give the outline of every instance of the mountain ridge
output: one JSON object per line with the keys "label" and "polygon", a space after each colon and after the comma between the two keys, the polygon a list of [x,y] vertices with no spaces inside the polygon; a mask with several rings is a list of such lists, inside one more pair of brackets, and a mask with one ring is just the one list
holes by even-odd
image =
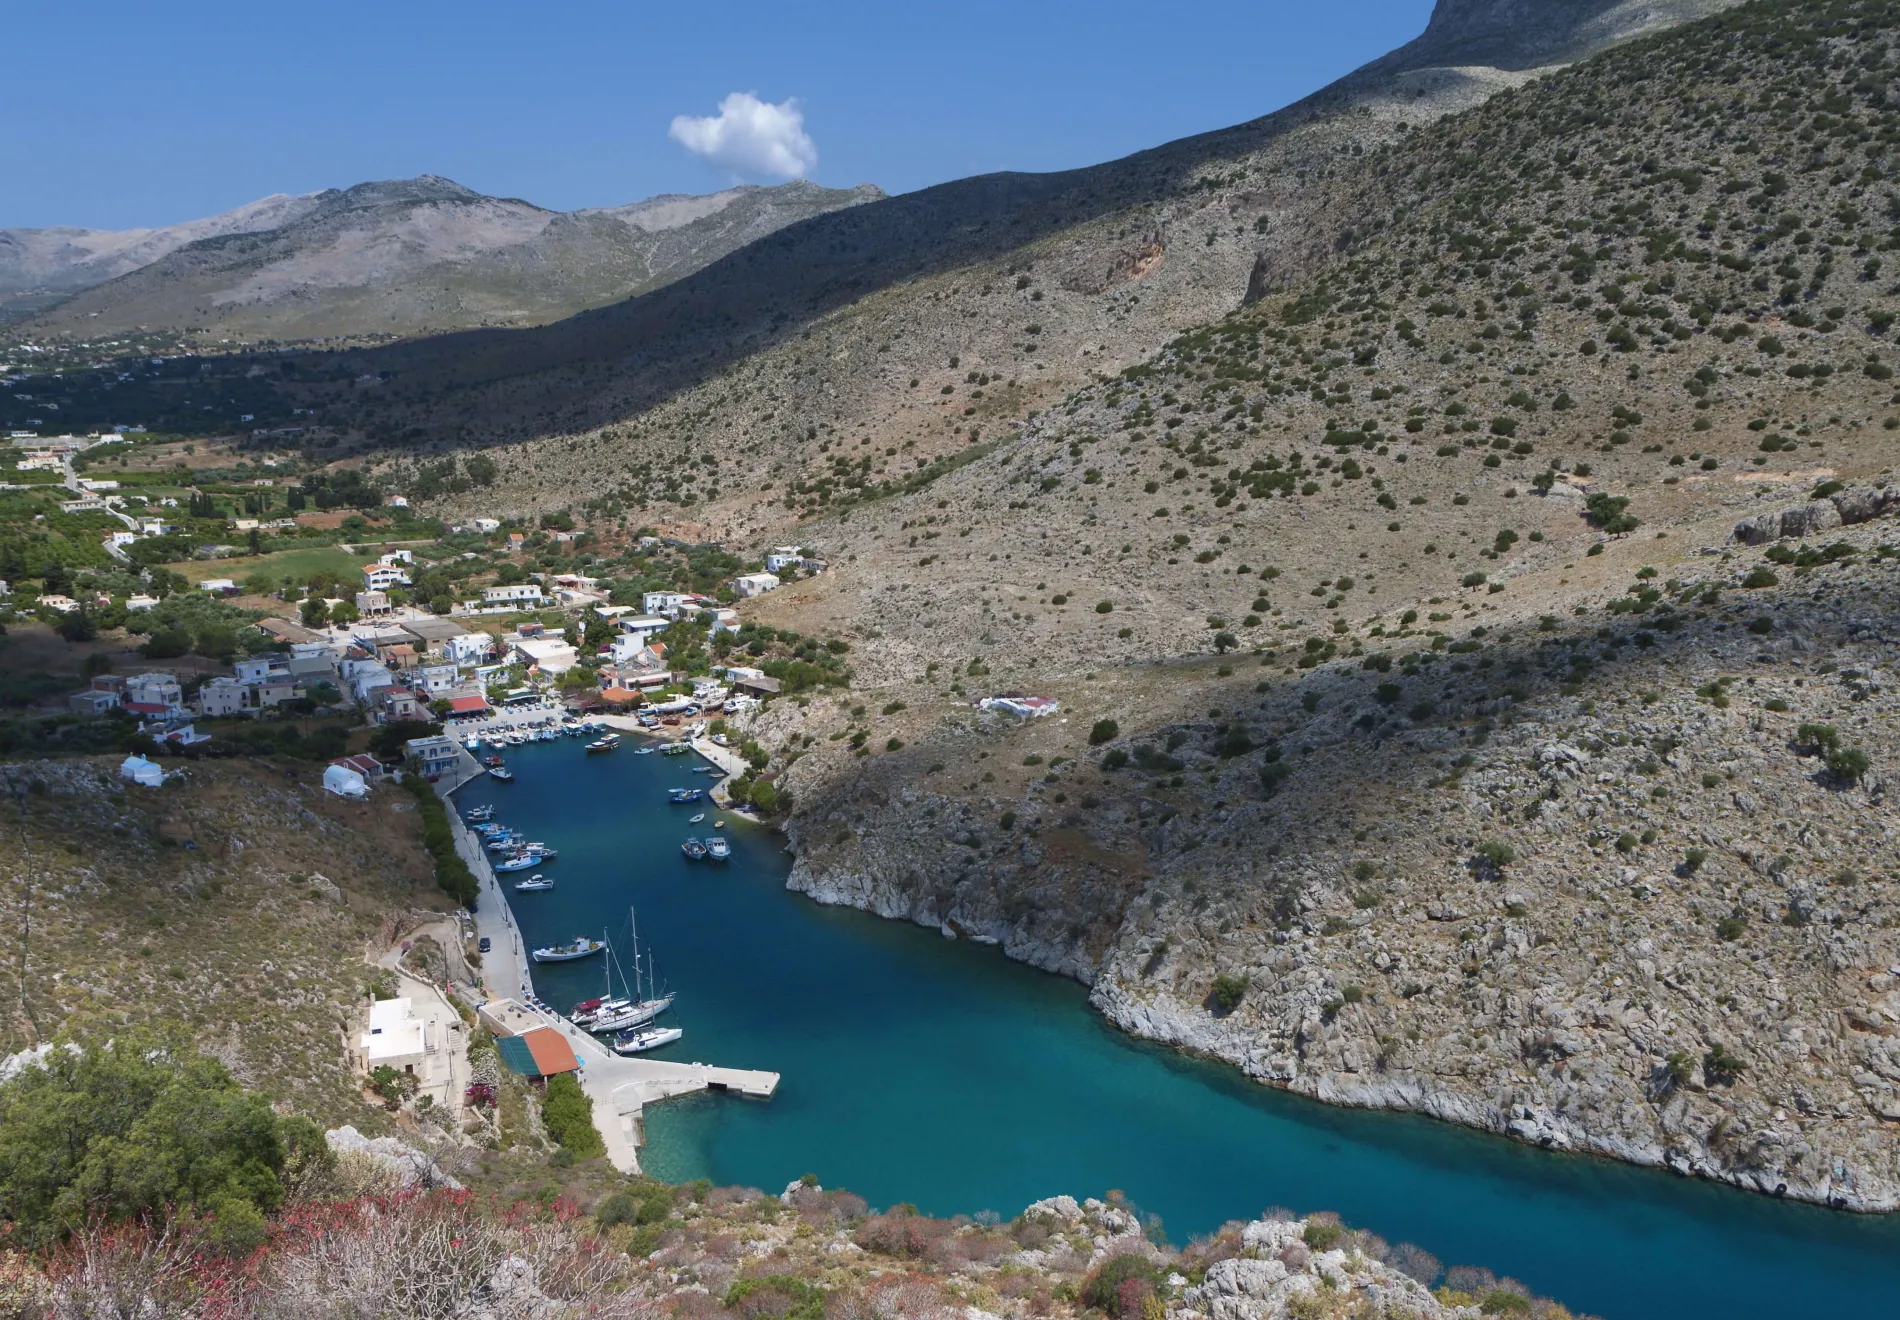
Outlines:
{"label": "mountain ridge", "polygon": [[226,338],[271,339],[372,336],[546,320],[652,288],[796,219],[882,196],[872,185],[830,190],[800,179],[777,187],[741,186],[697,197],[674,194],[611,207],[559,212],[516,198],[490,197],[442,176],[424,175],[263,201],[188,225],[119,235],[94,231],[0,231],[0,303],[31,311],[31,333],[97,336],[147,327],[192,329]]}

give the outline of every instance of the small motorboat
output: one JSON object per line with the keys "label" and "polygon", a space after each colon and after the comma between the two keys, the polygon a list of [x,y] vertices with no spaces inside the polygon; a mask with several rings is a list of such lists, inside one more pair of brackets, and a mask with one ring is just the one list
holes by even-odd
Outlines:
{"label": "small motorboat", "polygon": [[604,941],[577,937],[567,943],[534,949],[532,955],[536,962],[555,962],[575,960],[600,953],[605,947]]}
{"label": "small motorboat", "polygon": [[683,841],[681,848],[682,852],[689,861],[703,860],[708,854],[708,846],[696,837],[689,837]]}
{"label": "small motorboat", "polygon": [[494,809],[492,805],[477,806],[464,813],[464,820],[470,823],[482,823],[490,821],[493,815]]}
{"label": "small motorboat", "polygon": [[704,790],[697,788],[673,788],[668,790],[668,800],[672,803],[689,803],[701,800],[704,796]]}
{"label": "small motorboat", "polygon": [[620,1032],[614,1039],[613,1048],[617,1054],[628,1055],[640,1053],[656,1049],[679,1040],[683,1035],[683,1029],[675,1026],[662,1027],[649,1027],[637,1030]]}
{"label": "small motorboat", "polygon": [[697,824],[705,820],[706,816],[706,812],[701,812],[688,819],[688,823]]}
{"label": "small motorboat", "polygon": [[655,749],[650,746],[643,746],[635,748],[633,754],[638,755],[652,755]]}
{"label": "small motorboat", "polygon": [[717,862],[724,862],[729,860],[731,856],[731,847],[728,839],[723,836],[716,835],[706,840],[703,845],[707,859]]}
{"label": "small motorboat", "polygon": [[518,892],[537,892],[551,890],[555,887],[555,881],[537,873],[527,879],[515,882],[514,889]]}
{"label": "small motorboat", "polygon": [[722,819],[715,820],[714,825],[714,829],[723,829],[726,822]]}
{"label": "small motorboat", "polygon": [[482,764],[491,769],[499,768],[503,766],[503,758],[497,754],[491,754],[482,758]]}
{"label": "small motorboat", "polygon": [[667,745],[661,749],[662,754],[671,755],[685,754],[692,749],[685,744],[676,742]]}
{"label": "small motorboat", "polygon": [[514,855],[493,865],[493,870],[498,873],[508,873],[527,870],[542,864],[548,858],[524,853]]}
{"label": "small motorboat", "polygon": [[490,777],[499,782],[512,782],[514,774],[504,766],[497,766],[489,770]]}

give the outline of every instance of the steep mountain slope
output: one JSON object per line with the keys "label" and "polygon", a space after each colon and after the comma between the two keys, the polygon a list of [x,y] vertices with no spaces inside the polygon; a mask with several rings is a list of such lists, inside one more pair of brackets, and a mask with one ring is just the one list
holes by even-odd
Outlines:
{"label": "steep mountain slope", "polygon": [[[794,488],[793,506],[832,512],[798,527],[834,568],[754,607],[765,623],[856,639],[852,698],[779,709],[761,725],[794,801],[798,888],[973,935],[1093,983],[1097,1004],[1130,1029],[1221,1055],[1263,1080],[1349,1103],[1392,1106],[1818,1201],[1869,1209],[1900,1205],[1900,1067],[1891,1050],[1900,887],[1889,860],[1894,722],[1895,454],[1893,212],[1897,4],[1763,3],[1619,50],[1487,102],[1335,175],[1295,240],[1266,245],[1247,307],[1063,403],[915,489]],[[1066,714],[1021,729],[971,712],[968,699],[1001,688],[1057,696]]]}
{"label": "steep mountain slope", "polygon": [[319,195],[290,196],[277,194],[211,217],[160,228],[111,231],[72,228],[0,229],[0,316],[25,314],[148,264],[194,241],[231,234],[276,228],[308,214],[319,204]]}
{"label": "steep mountain slope", "polygon": [[[662,291],[544,328],[440,337],[310,366],[315,373],[389,378],[376,397],[305,394],[338,430],[382,442],[399,435],[482,443],[585,434],[628,423],[603,444],[582,438],[573,467],[545,449],[523,454],[522,474],[551,495],[581,477],[597,482],[607,454],[625,457],[628,476],[673,462],[676,437],[754,456],[744,487],[813,459],[802,442],[812,427],[859,428],[934,457],[955,427],[892,425],[917,394],[963,377],[948,359],[978,360],[1018,382],[1007,404],[972,415],[1015,416],[1091,376],[1142,359],[1170,335],[1237,305],[1262,234],[1297,233],[1326,194],[1313,185],[1380,142],[1528,76],[1476,64],[1472,42],[1494,48],[1489,5],[1443,0],[1413,56],[1394,56],[1274,115],[1089,168],[1045,175],[999,174],[957,181],[792,227]],[[1619,35],[1596,4],[1541,6],[1548,40],[1572,51]],[[737,407],[739,376],[767,383]]]}
{"label": "steep mountain slope", "polygon": [[789,223],[880,196],[876,188],[826,189],[801,181],[774,188],[742,187],[701,198],[663,197],[618,208],[559,213],[516,200],[487,197],[446,179],[428,176],[334,190],[297,200],[275,224],[250,226],[188,243],[53,307],[29,324],[33,334],[114,334],[140,327],[180,327],[222,340],[377,337],[483,325],[536,323],[652,289]]}

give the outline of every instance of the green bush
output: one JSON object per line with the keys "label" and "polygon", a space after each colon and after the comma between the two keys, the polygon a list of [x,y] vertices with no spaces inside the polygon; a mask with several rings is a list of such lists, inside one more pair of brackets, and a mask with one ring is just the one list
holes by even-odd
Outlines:
{"label": "green bush", "polygon": [[0,1086],[0,1205],[16,1245],[45,1246],[94,1216],[114,1221],[180,1209],[213,1216],[220,1249],[244,1251],[267,1213],[282,1205],[287,1168],[324,1166],[331,1158],[320,1131],[307,1120],[277,1116],[266,1096],[245,1093],[220,1062],[199,1053],[182,1025],[114,1030],[113,1037],[66,1042]]}
{"label": "green bush", "polygon": [[1475,851],[1474,856],[1481,868],[1495,873],[1501,871],[1515,860],[1515,850],[1513,846],[1500,840],[1486,840],[1479,845]]}
{"label": "green bush", "polygon": [[1870,758],[1859,747],[1833,747],[1826,753],[1825,763],[1829,771],[1836,779],[1849,784],[1858,782],[1870,768]]}
{"label": "green bush", "polygon": [[1095,722],[1091,729],[1089,736],[1089,745],[1100,745],[1108,742],[1118,737],[1120,732],[1118,722],[1111,718],[1105,718]]}
{"label": "green bush", "polygon": [[773,1317],[777,1320],[825,1320],[825,1291],[818,1286],[797,1278],[781,1275],[770,1275],[739,1280],[732,1285],[725,1297],[724,1305],[736,1315]]}
{"label": "green bush", "polygon": [[1325,1251],[1330,1250],[1337,1245],[1344,1235],[1345,1231],[1343,1226],[1336,1222],[1315,1218],[1308,1221],[1302,1233],[1302,1239],[1308,1247],[1316,1251]]}
{"label": "green bush", "polygon": [[542,1100],[542,1118],[549,1135],[575,1159],[586,1159],[606,1154],[605,1144],[593,1121],[593,1104],[571,1072],[548,1078]]}
{"label": "green bush", "polygon": [[[1086,1306],[1117,1316],[1125,1316],[1124,1298],[1136,1295],[1154,1295],[1164,1289],[1166,1276],[1164,1269],[1144,1256],[1125,1252],[1109,1259],[1084,1281],[1079,1298]],[[1147,1284],[1146,1288],[1129,1289],[1124,1286],[1130,1283]]]}
{"label": "green bush", "polygon": [[1229,974],[1223,974],[1215,978],[1208,1000],[1217,1016],[1225,1016],[1233,1012],[1241,1002],[1250,984],[1245,978]]}
{"label": "green bush", "polygon": [[406,774],[402,782],[414,797],[423,826],[423,842],[433,861],[437,886],[464,907],[473,905],[479,894],[479,882],[456,849],[452,830],[444,804],[431,786],[418,775]]}

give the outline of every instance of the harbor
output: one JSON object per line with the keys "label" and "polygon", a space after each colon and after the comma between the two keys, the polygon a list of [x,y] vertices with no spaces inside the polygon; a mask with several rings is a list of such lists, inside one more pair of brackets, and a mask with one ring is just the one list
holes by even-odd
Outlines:
{"label": "harbor", "polygon": [[[817,903],[784,887],[791,860],[768,829],[732,822],[733,858],[724,868],[686,861],[678,846],[704,805],[671,805],[667,790],[697,783],[691,756],[588,755],[566,739],[507,751],[515,782],[472,781],[456,796],[561,849],[551,893],[504,894],[484,871],[477,927],[494,942],[486,967],[495,996],[518,1000],[523,987],[561,1009],[602,992],[601,960],[530,965],[531,949],[582,935],[625,941],[630,904],[687,1036],[655,1058],[609,1059],[604,1044],[574,1043],[598,1116],[614,1115],[609,1151],[660,1179],[773,1188],[810,1173],[884,1206],[907,1201],[934,1215],[1005,1212],[1058,1192],[1119,1188],[1181,1241],[1272,1205],[1336,1210],[1352,1226],[1421,1245],[1449,1263],[1480,1262],[1596,1314],[1636,1320],[1698,1314],[1769,1318],[1812,1311],[1803,1280],[1824,1273],[1842,1310],[1879,1313],[1900,1283],[1900,1221],[1840,1215],[1620,1164],[1535,1149],[1413,1115],[1342,1109],[1258,1086],[1236,1071],[1125,1037],[1089,1009],[1087,988],[929,929]],[[668,1056],[742,1066],[779,1075],[769,1104],[712,1088],[716,1079]]]}
{"label": "harbor", "polygon": [[[580,1064],[576,1077],[589,1098],[612,1165],[626,1173],[641,1173],[640,1149],[644,1142],[643,1112],[650,1103],[701,1092],[716,1092],[769,1101],[781,1081],[777,1072],[732,1068],[691,1061],[625,1056],[543,1000],[536,991],[530,952],[483,836],[456,808],[456,790],[479,778],[480,766],[471,761],[452,779],[439,784],[452,808],[450,815],[458,851],[480,882],[481,895],[474,918],[474,932],[488,947],[481,955],[481,982],[487,998],[477,1012],[497,1036],[522,1035],[539,1027],[558,1031]],[[485,818],[494,813],[476,807],[472,813]]]}

